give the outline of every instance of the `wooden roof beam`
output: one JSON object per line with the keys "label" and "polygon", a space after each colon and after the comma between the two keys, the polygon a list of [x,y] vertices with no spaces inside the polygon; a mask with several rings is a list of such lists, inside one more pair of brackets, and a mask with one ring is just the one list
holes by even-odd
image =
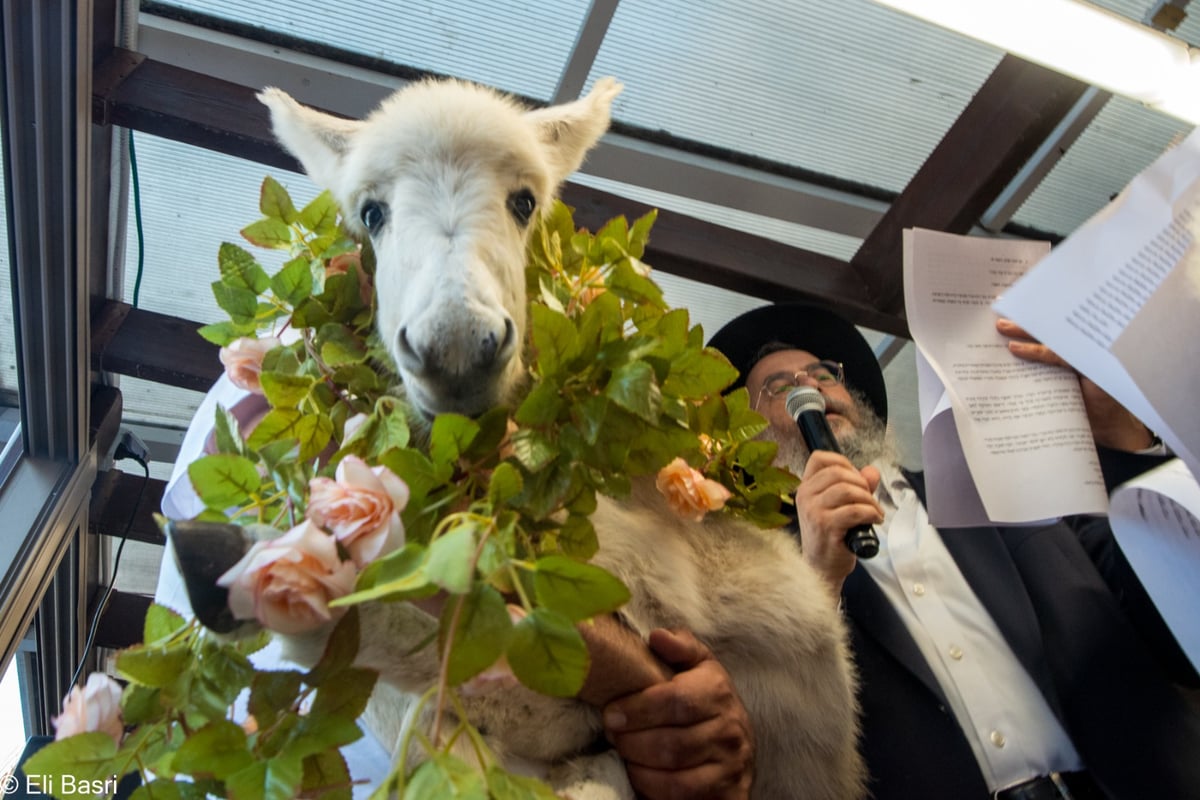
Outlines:
{"label": "wooden roof beam", "polygon": [[850,261],[867,287],[871,304],[885,316],[903,316],[902,230],[917,227],[966,234],[1088,88],[1085,83],[1006,54]]}

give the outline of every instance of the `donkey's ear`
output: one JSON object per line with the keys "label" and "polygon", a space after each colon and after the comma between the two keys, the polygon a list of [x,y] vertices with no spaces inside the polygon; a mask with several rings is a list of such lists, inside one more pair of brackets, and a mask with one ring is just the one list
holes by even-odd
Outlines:
{"label": "donkey's ear", "polygon": [[257,94],[258,99],[270,109],[273,133],[278,141],[299,161],[310,178],[321,187],[330,189],[339,173],[342,159],[349,147],[351,139],[362,123],[337,117],[303,106],[282,90],[270,87]]}
{"label": "donkey's ear", "polygon": [[588,94],[573,102],[527,112],[527,118],[536,126],[540,140],[546,145],[555,184],[564,180],[581,165],[587,152],[599,139],[609,126],[612,100],[623,90],[623,85],[610,76],[598,80]]}

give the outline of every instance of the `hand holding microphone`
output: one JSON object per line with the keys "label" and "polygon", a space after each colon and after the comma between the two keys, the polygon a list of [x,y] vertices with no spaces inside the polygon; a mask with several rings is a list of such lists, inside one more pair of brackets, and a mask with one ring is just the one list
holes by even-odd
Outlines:
{"label": "hand holding microphone", "polygon": [[[812,386],[800,386],[789,391],[786,400],[786,410],[796,422],[807,447],[810,451],[823,450],[837,453],[841,451],[825,417],[825,401],[819,390]],[[871,525],[857,525],[847,531],[844,540],[847,547],[857,558],[868,559],[874,557],[879,550],[879,540]]]}

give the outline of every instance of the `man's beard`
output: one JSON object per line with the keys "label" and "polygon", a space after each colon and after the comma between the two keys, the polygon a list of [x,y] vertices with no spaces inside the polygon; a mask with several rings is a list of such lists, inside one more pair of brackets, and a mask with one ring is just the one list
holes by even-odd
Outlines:
{"label": "man's beard", "polygon": [[[894,445],[886,433],[886,425],[875,412],[861,392],[849,388],[858,419],[851,432],[836,436],[839,448],[855,467],[859,469],[876,461],[884,461],[891,464],[898,463]],[[798,476],[802,475],[810,453],[796,427],[782,433],[771,425],[758,438],[776,442],[779,448],[774,463]],[[849,409],[839,408],[837,404],[831,404],[826,408],[848,418]]]}

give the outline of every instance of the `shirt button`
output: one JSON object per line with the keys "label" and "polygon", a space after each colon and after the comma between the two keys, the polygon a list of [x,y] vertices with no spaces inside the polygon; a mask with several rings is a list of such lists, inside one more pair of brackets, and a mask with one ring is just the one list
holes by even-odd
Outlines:
{"label": "shirt button", "polygon": [[925,586],[921,583],[914,583],[912,591],[917,596],[923,596],[925,593]]}
{"label": "shirt button", "polygon": [[989,738],[993,745],[998,748],[1002,748],[1005,746],[1006,740],[1003,734],[998,731],[992,731]]}
{"label": "shirt button", "polygon": [[951,646],[948,651],[951,658],[955,660],[961,660],[963,657],[963,653],[962,649],[957,646]]}

